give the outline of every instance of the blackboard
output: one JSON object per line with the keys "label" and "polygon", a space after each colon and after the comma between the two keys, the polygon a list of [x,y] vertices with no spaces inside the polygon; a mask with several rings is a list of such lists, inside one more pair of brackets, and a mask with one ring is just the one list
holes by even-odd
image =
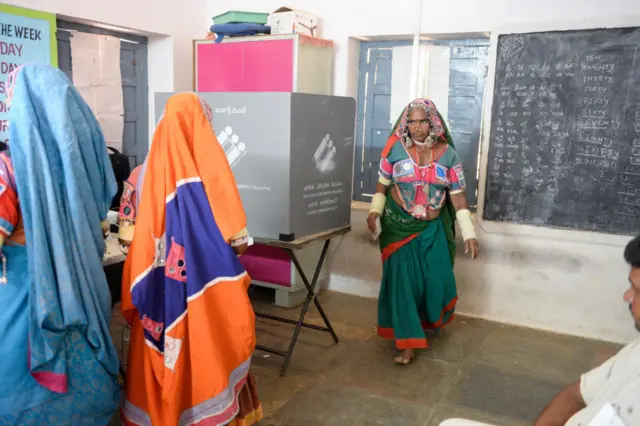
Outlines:
{"label": "blackboard", "polygon": [[618,234],[638,234],[640,228],[640,28],[625,28],[501,35],[498,39],[498,50],[491,122],[486,187],[483,217],[488,220]]}

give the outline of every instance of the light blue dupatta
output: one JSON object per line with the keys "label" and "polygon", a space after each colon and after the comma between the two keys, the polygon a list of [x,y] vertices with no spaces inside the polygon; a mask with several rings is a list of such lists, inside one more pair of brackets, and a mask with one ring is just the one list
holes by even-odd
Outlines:
{"label": "light blue dupatta", "polygon": [[24,65],[15,76],[10,113],[10,146],[27,243],[29,280],[29,365],[32,376],[42,385],[55,392],[66,393],[68,384],[68,359],[74,355],[67,352],[69,334],[77,332],[85,338],[97,361],[112,375],[118,375],[118,358],[109,333],[111,310],[109,289],[101,263],[104,252],[104,242],[100,224],[106,215],[117,188],[103,135],[96,119],[83,99],[65,75],[57,69],[44,65]]}

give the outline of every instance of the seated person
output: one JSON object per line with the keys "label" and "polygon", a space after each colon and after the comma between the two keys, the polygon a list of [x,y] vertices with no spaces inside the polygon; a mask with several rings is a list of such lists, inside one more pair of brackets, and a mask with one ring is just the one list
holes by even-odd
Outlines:
{"label": "seated person", "polygon": [[[583,375],[580,380],[570,385],[556,396],[535,422],[535,426],[633,426],[640,425],[640,339],[631,343],[602,365]],[[640,237],[637,237],[627,245],[623,256],[631,268],[629,276],[630,288],[624,293],[624,299],[629,305],[636,327],[640,332]],[[460,419],[452,419],[444,422],[440,426],[482,426],[486,424]]]}

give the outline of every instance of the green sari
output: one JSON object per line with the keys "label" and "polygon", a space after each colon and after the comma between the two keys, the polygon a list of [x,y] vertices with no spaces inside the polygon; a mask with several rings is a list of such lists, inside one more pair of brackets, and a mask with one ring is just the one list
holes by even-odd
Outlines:
{"label": "green sari", "polygon": [[[387,196],[385,211],[381,219],[382,232],[379,241],[383,259],[383,274],[378,305],[378,333],[381,337],[394,339],[397,349],[424,348],[428,346],[425,331],[429,329],[438,330],[453,320],[457,296],[457,291],[453,268],[456,245],[455,240],[455,212],[448,194],[446,203],[442,208],[438,218],[430,221],[416,219],[408,213],[393,200],[390,187]],[[444,136],[449,144],[454,147],[444,120],[440,117],[445,128]],[[399,118],[394,127],[393,135],[401,118]]]}

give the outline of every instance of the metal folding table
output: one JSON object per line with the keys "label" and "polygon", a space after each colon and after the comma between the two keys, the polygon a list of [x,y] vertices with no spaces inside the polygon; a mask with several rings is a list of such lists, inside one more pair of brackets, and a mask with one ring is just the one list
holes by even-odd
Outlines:
{"label": "metal folding table", "polygon": [[[351,229],[350,225],[332,230],[308,236],[289,242],[265,239],[255,239],[256,243],[283,249],[288,253],[307,290],[307,294],[297,321],[290,319],[262,313],[255,313],[256,317],[294,325],[294,331],[288,347],[286,351],[259,345],[255,347],[259,350],[283,357],[284,361],[280,373],[281,377],[285,375],[299,336],[300,331],[303,327],[329,333],[336,344],[340,341],[316,296],[315,289],[330,246],[331,239],[347,234]],[[294,251],[323,242],[323,248],[315,269],[313,277],[310,283]],[[326,326],[320,326],[304,322],[307,312],[312,301]]]}

